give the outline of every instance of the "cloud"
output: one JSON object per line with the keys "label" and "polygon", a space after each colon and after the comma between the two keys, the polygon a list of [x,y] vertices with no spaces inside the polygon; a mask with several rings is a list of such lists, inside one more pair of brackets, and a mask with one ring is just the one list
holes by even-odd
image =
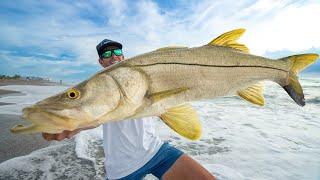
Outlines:
{"label": "cloud", "polygon": [[267,51],[275,51],[284,50],[297,51],[306,50],[314,47],[319,48],[320,46],[320,38],[319,34],[320,30],[320,24],[316,23],[311,20],[316,17],[320,17],[320,4],[316,4],[296,5],[297,4],[290,5],[276,13],[273,17],[266,19],[261,23],[248,26],[251,28],[247,31],[251,35],[246,36],[246,40],[249,45],[253,47],[253,51],[259,54],[263,54]]}
{"label": "cloud", "polygon": [[[246,34],[239,40],[248,46],[253,54],[262,55],[269,55],[281,51],[291,53],[320,49],[320,24],[313,21],[315,17],[320,17],[320,4],[316,1],[294,1],[290,0],[280,1],[273,0],[221,1],[202,0],[198,1],[188,1],[182,0],[171,2],[144,0],[135,1],[123,0],[104,0],[100,1],[78,1],[71,3],[63,1],[28,1],[20,2],[18,7],[14,2],[4,1],[0,2],[2,9],[0,22],[1,26],[0,33],[0,50],[1,66],[7,63],[11,67],[15,67],[10,71],[14,74],[18,71],[28,72],[33,75],[37,72],[41,72],[43,76],[51,76],[61,78],[68,78],[73,77],[79,80],[85,79],[88,74],[92,74],[100,68],[97,62],[97,55],[95,47],[102,39],[109,38],[123,43],[126,57],[130,57],[165,46],[171,45],[200,46],[205,44],[220,34],[235,28],[243,27],[247,29]],[[62,76],[55,74],[63,69],[66,73]],[[42,71],[49,66],[50,70]]]}
{"label": "cloud", "polygon": [[114,36],[124,41],[128,48],[127,52],[131,55],[147,51],[163,46],[175,44],[193,46],[199,46],[208,42],[213,38],[225,32],[235,28],[243,27],[247,29],[247,34],[240,40],[246,43],[253,53],[260,55],[264,54],[268,51],[277,51],[285,49],[292,51],[305,50],[309,49],[313,47],[320,48],[320,37],[317,32],[320,32],[320,25],[316,24],[311,21],[314,17],[320,17],[320,11],[316,11],[320,8],[320,4],[315,2],[305,3],[301,3],[293,1],[282,1],[260,0],[251,4],[246,1],[239,2],[229,1],[220,1],[216,2],[208,1],[201,1],[199,4],[189,3],[194,8],[174,10],[167,12],[160,9],[158,4],[152,1],[140,1],[138,6],[132,6],[136,10],[134,15],[127,16],[123,18],[126,22],[123,27],[117,27],[121,34]]}
{"label": "cloud", "polygon": [[97,66],[80,65],[74,62],[65,60],[55,61],[47,60],[46,57],[23,56],[25,57],[15,55],[11,52],[5,51],[0,51],[0,70],[1,74],[11,75],[18,74],[25,76],[37,76],[46,78],[50,78],[56,81],[62,79],[72,81],[77,80],[77,81],[94,74],[94,72],[98,71],[100,68]]}

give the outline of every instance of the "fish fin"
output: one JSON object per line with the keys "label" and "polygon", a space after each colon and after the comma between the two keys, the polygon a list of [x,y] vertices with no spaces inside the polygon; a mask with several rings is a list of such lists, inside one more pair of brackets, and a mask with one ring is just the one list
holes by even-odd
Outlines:
{"label": "fish fin", "polygon": [[217,45],[224,46],[239,50],[245,53],[249,53],[249,49],[243,44],[242,44],[236,42],[242,35],[245,31],[245,29],[241,29],[236,29],[225,33],[214,39],[206,45],[213,45],[211,46]]}
{"label": "fish fin", "polygon": [[173,50],[187,48],[189,47],[181,46],[167,46],[169,47],[164,47],[154,50],[157,51],[162,51],[169,50]]}
{"label": "fish fin", "polygon": [[303,90],[299,82],[297,74],[304,69],[316,61],[319,56],[320,55],[311,53],[309,54],[305,54],[295,55],[279,59],[282,60],[290,61],[291,65],[290,71],[289,72],[289,76],[287,82],[287,84],[283,85],[281,85],[284,89],[289,95],[298,105],[303,106],[305,105],[305,102]]}
{"label": "fish fin", "polygon": [[175,89],[169,90],[167,90],[163,91],[150,94],[149,96],[151,99],[153,103],[157,102],[163,99],[173,95],[178,94],[185,91],[189,89],[190,88],[184,87]]}
{"label": "fish fin", "polygon": [[17,125],[10,129],[11,132],[17,134],[30,134],[40,132],[37,126],[33,124],[26,126],[22,125],[18,124],[20,125]]}
{"label": "fish fin", "polygon": [[227,47],[228,47],[239,50],[245,53],[249,53],[249,49],[243,44],[237,43],[233,43],[235,44],[228,44]]}
{"label": "fish fin", "polygon": [[184,104],[168,109],[168,111],[163,114],[161,114],[160,118],[172,129],[176,132],[184,137],[189,139],[192,140],[196,140],[200,138],[202,130],[201,131],[201,126],[197,113],[192,107],[190,104]]}
{"label": "fish fin", "polygon": [[262,83],[257,83],[259,84],[255,84],[251,86],[250,86],[244,90],[238,91],[238,95],[244,99],[254,104],[261,106],[263,106],[265,102],[263,94],[264,87]]}

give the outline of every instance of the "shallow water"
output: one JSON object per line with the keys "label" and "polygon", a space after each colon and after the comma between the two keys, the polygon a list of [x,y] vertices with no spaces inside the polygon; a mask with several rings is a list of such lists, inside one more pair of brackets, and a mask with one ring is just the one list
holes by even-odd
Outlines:
{"label": "shallow water", "polygon": [[[203,134],[200,140],[194,142],[184,139],[171,130],[159,120],[155,118],[158,134],[162,139],[168,141],[194,158],[220,179],[320,179],[320,79],[306,78],[301,80],[305,95],[307,105],[303,107],[297,106],[280,86],[270,82],[266,82],[265,94],[266,104],[263,108],[252,105],[238,97],[228,97],[198,102],[192,104],[199,113],[203,128]],[[79,179],[80,177],[92,179],[103,179],[105,173],[103,164],[104,158],[102,146],[102,129],[100,127],[95,129],[81,132],[73,139],[62,142],[55,143],[49,147],[34,152],[26,156],[14,158],[0,164],[0,179]],[[22,108],[57,92],[64,90],[67,87],[55,86],[12,86],[0,87],[4,89],[20,91],[25,95],[1,97],[0,102],[16,104],[0,106],[0,113],[13,114],[20,114]],[[155,179],[151,175],[145,179]]]}

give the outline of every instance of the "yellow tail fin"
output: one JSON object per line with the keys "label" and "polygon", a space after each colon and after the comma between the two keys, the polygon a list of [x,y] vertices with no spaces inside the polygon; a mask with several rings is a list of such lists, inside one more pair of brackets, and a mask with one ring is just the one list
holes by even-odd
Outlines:
{"label": "yellow tail fin", "polygon": [[298,105],[303,106],[305,105],[305,101],[304,97],[303,90],[298,80],[298,78],[297,74],[310,65],[316,61],[319,56],[318,54],[314,54],[310,53],[312,54],[305,54],[295,55],[287,57],[280,59],[283,60],[290,61],[291,65],[291,68],[289,73],[288,84],[284,86],[282,86],[285,90],[290,96]]}

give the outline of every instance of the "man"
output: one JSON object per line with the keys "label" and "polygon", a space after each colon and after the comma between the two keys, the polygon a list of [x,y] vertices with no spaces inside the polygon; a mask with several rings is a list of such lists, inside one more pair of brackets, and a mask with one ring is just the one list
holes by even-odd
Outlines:
{"label": "man", "polygon": [[[155,134],[154,119],[150,118],[134,119],[120,121],[103,124],[103,132],[104,150],[106,158],[105,163],[107,179],[141,179],[146,175],[151,173],[152,174],[160,179],[216,179],[211,174],[193,159],[179,150],[173,147],[166,142],[162,142]],[[124,56],[122,52],[122,46],[120,43],[106,39],[99,43],[96,48],[99,56],[98,60],[100,64],[104,68],[116,63],[124,60]],[[59,134],[51,134],[43,133],[43,137],[48,140],[56,140],[60,141],[65,138],[69,138],[85,129],[79,129],[72,131],[64,131]],[[84,128],[87,129],[96,128],[94,127]]]}

